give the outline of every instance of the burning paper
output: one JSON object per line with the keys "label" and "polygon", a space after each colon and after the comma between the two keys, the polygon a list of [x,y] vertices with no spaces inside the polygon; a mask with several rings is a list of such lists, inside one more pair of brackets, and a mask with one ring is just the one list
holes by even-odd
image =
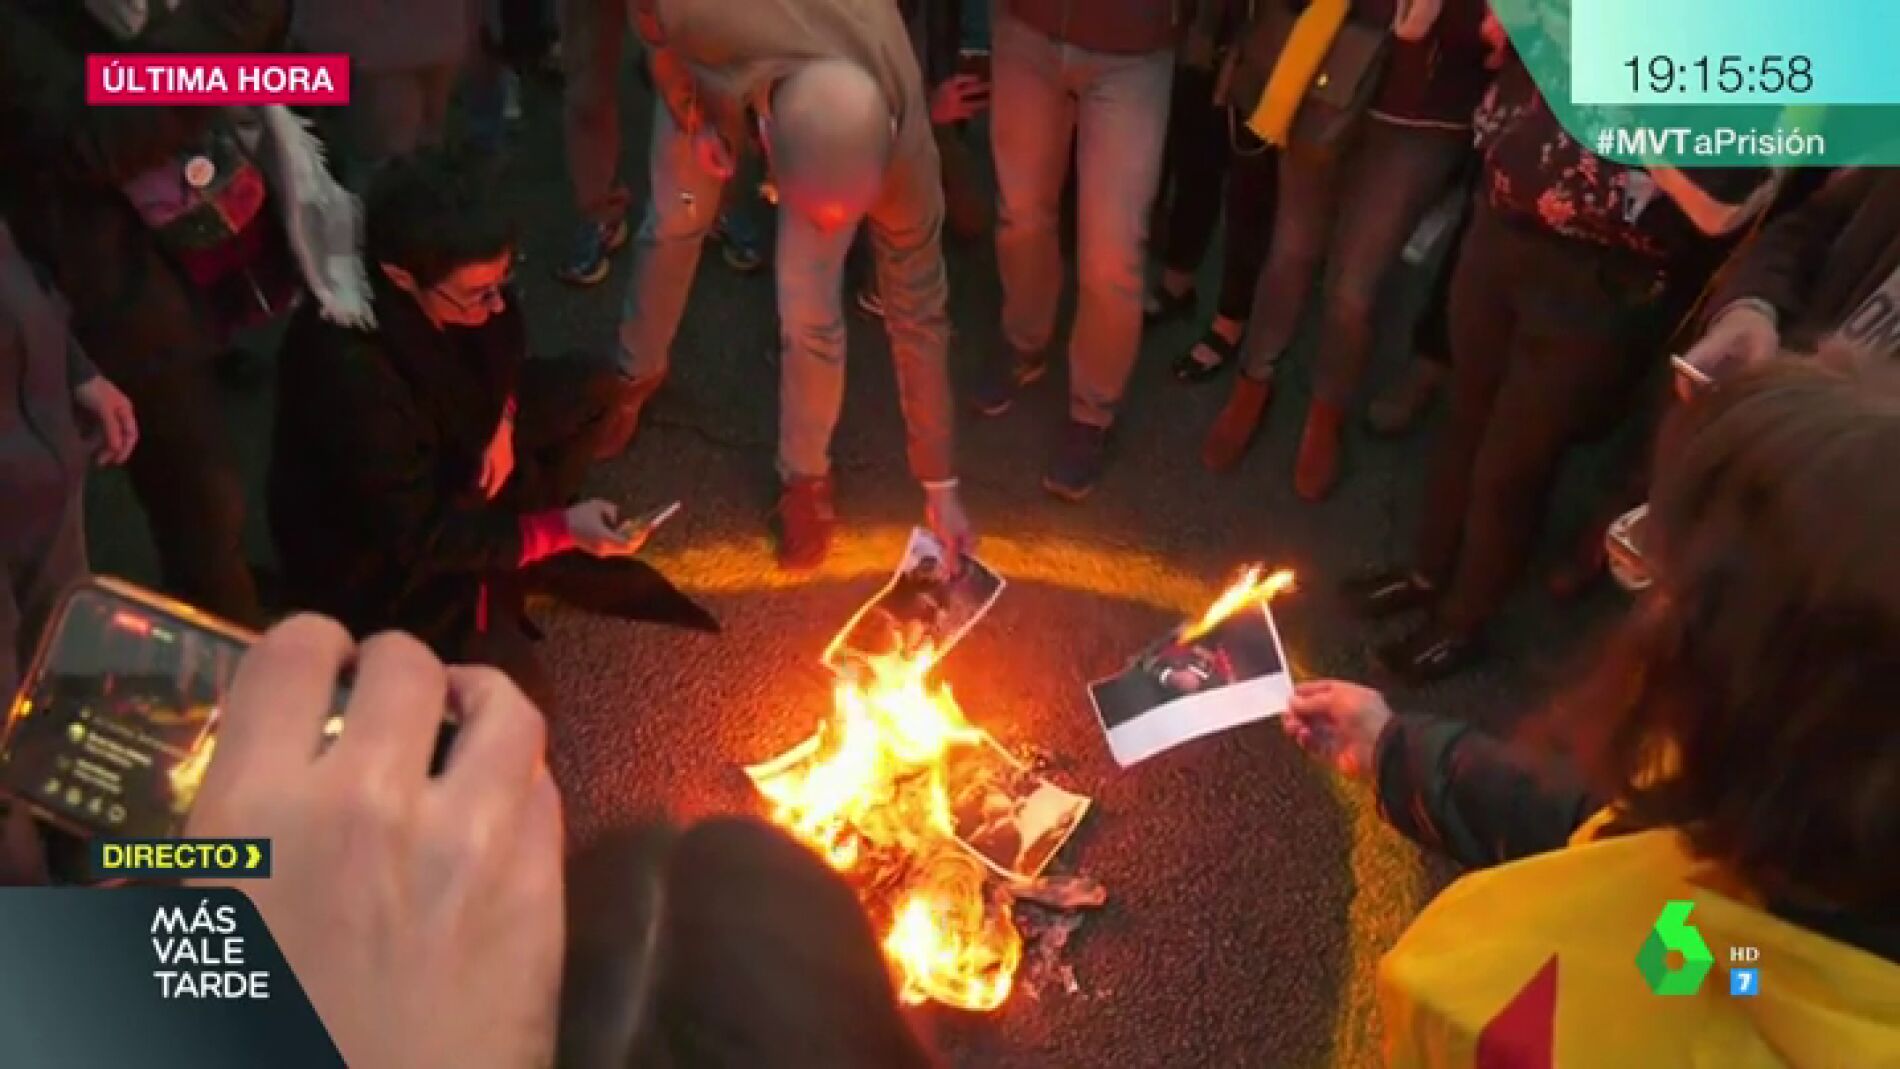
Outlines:
{"label": "burning paper", "polygon": [[865,603],[834,639],[823,655],[823,663],[834,671],[861,670],[871,658],[882,656],[918,657],[927,653],[941,659],[989,611],[1007,585],[1000,575],[977,559],[964,554],[954,577],[945,566],[946,551],[930,531],[913,528],[904,555],[890,581],[877,595]]}
{"label": "burning paper", "polygon": [[1188,622],[1145,648],[1120,674],[1091,685],[1089,693],[1117,764],[1127,767],[1186,742],[1283,713],[1294,688],[1269,604],[1273,596],[1292,588],[1293,575],[1285,570],[1263,576],[1259,567],[1251,569],[1221,595],[1198,620]]}
{"label": "burning paper", "polygon": [[886,952],[904,974],[903,996],[912,1003],[932,999],[970,1010],[992,1010],[1007,997],[1023,946],[1012,919],[1007,883],[1034,880],[1088,812],[1090,800],[1061,790],[1029,771],[963,716],[948,689],[928,681],[933,657],[867,657],[863,674],[839,679],[832,716],[811,737],[774,759],[745,769],[779,821],[853,879],[876,921],[887,925]]}

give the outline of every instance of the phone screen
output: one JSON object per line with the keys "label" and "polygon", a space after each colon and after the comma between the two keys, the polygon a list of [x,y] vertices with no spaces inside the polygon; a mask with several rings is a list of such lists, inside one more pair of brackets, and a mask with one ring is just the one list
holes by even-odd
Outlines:
{"label": "phone screen", "polygon": [[0,760],[0,785],[64,823],[120,836],[155,837],[176,834],[188,812],[212,753],[219,703],[245,649],[245,642],[101,590],[82,588],[69,598],[47,638],[25,689],[15,699]]}

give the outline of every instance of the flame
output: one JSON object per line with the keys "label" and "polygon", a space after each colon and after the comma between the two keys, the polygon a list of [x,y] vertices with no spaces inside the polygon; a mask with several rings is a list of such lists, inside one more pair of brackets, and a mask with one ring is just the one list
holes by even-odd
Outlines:
{"label": "flame", "polygon": [[756,786],[773,807],[773,819],[817,850],[833,867],[852,875],[867,898],[896,887],[884,951],[902,978],[901,997],[913,1004],[932,999],[967,1010],[990,1011],[1006,1000],[1023,947],[1006,905],[987,896],[985,870],[957,844],[949,799],[947,759],[956,746],[989,744],[989,736],[966,720],[948,688],[929,682],[936,655],[926,653],[873,659],[858,680],[841,680],[834,692],[834,714],[817,735],[815,755],[771,774],[755,776]]}
{"label": "flame", "polygon": [[174,800],[174,810],[182,814],[189,808],[196,795],[215,749],[215,736],[205,735],[189,753],[167,772],[171,796]]}
{"label": "flame", "polygon": [[1262,577],[1263,567],[1256,565],[1249,568],[1215,600],[1197,621],[1183,630],[1177,641],[1185,643],[1203,636],[1240,611],[1263,604],[1278,595],[1292,590],[1296,582],[1293,571],[1280,569]]}

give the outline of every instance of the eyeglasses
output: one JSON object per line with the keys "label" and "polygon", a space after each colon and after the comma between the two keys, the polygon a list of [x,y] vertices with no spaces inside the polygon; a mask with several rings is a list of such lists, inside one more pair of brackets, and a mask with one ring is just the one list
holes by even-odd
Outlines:
{"label": "eyeglasses", "polygon": [[508,292],[516,279],[512,263],[507,273],[500,281],[472,289],[465,289],[459,293],[452,289],[446,280],[431,288],[437,295],[460,311],[467,312],[482,308],[498,311],[505,310]]}

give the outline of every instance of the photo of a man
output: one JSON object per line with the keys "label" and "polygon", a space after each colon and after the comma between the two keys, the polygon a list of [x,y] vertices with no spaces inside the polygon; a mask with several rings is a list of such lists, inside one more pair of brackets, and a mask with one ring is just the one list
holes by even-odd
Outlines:
{"label": "photo of a man", "polygon": [[1265,605],[1236,613],[1200,635],[1190,635],[1180,627],[1145,648],[1120,674],[1092,685],[1089,692],[1117,762],[1125,767],[1181,743],[1282,712],[1292,686],[1271,612]]}
{"label": "photo of a man", "polygon": [[1004,879],[1021,883],[1037,879],[1089,811],[1090,799],[1064,790],[1027,768],[992,741],[962,747],[951,755],[947,768],[952,821],[957,841]]}
{"label": "photo of a man", "polygon": [[946,564],[948,555],[931,533],[918,528],[912,532],[903,560],[887,585],[857,613],[833,641],[823,660],[834,671],[860,660],[892,656],[945,655],[997,600],[1005,585],[1001,577],[981,561],[965,555],[954,569]]}

